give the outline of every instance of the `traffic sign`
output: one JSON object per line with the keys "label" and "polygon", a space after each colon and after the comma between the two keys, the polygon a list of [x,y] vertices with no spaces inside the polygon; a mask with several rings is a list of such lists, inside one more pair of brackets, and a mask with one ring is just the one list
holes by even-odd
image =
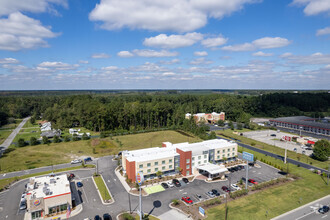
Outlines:
{"label": "traffic sign", "polygon": [[254,160],[254,155],[250,153],[246,152],[243,152],[243,159],[248,161],[253,162]]}
{"label": "traffic sign", "polygon": [[201,207],[199,207],[199,213],[203,216],[205,216],[205,210]]}
{"label": "traffic sign", "polygon": [[144,177],[143,172],[139,171],[138,173],[137,171],[136,178],[136,182],[141,186],[142,185],[144,181]]}

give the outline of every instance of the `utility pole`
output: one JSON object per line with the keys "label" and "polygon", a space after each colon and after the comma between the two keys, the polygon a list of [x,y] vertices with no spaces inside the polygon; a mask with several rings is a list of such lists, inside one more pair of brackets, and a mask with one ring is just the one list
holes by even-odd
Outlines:
{"label": "utility pole", "polygon": [[130,195],[128,191],[127,194],[128,192],[129,205],[130,215],[132,213],[131,210],[131,204]]}
{"label": "utility pole", "polygon": [[287,161],[287,141],[285,141],[285,153],[284,162],[286,165]]}
{"label": "utility pole", "polygon": [[248,173],[249,165],[247,160],[246,163],[247,162],[246,174],[245,187],[246,191],[247,190],[248,184]]}
{"label": "utility pole", "polygon": [[327,181],[327,185],[329,185],[329,181],[330,171],[330,163],[328,166],[328,170]]}
{"label": "utility pole", "polygon": [[227,199],[228,195],[226,193],[225,196],[226,199],[225,204],[225,220],[227,220],[227,215],[228,211],[227,206]]}

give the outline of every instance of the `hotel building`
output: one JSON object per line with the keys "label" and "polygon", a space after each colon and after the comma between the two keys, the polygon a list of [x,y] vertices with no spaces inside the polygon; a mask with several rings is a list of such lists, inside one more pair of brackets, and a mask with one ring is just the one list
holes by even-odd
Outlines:
{"label": "hotel building", "polygon": [[[191,175],[201,170],[207,171],[209,169],[217,169],[218,165],[213,165],[224,162],[226,160],[231,160],[236,158],[237,154],[237,144],[224,140],[215,139],[196,143],[189,144],[188,142],[175,144],[168,142],[163,142],[161,147],[150,148],[131,151],[122,151],[122,161],[123,171],[131,181],[135,181],[135,176],[137,172],[142,171],[145,178],[154,177],[159,170],[163,174],[168,175],[174,174],[180,171],[185,176]],[[226,170],[218,168],[218,172],[222,172]],[[216,176],[214,172],[212,172],[212,177]]]}

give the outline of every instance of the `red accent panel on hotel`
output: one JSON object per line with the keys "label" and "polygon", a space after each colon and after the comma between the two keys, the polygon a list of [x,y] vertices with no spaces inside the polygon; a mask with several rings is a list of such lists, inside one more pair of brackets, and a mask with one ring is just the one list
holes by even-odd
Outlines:
{"label": "red accent panel on hotel", "polygon": [[135,182],[136,180],[136,176],[135,161],[129,162],[126,158],[126,172],[128,179],[132,180],[132,182]]}
{"label": "red accent panel on hotel", "polygon": [[[180,153],[180,166],[182,169],[182,175],[186,176],[187,171],[189,170],[189,174],[191,175],[192,173],[191,164],[192,156],[192,152],[190,151],[185,152],[177,148],[176,151],[179,155]],[[189,159],[189,163],[186,163],[186,160]],[[186,168],[187,165],[189,165],[189,169]]]}
{"label": "red accent panel on hotel", "polygon": [[166,147],[166,144],[162,143],[162,147]]}

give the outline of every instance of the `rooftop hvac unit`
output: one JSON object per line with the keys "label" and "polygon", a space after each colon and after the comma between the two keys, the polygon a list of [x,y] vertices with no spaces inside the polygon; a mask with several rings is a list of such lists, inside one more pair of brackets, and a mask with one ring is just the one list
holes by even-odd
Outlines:
{"label": "rooftop hvac unit", "polygon": [[51,193],[49,188],[45,187],[43,187],[43,191],[45,194],[46,195],[50,195]]}
{"label": "rooftop hvac unit", "polygon": [[51,180],[50,178],[50,183],[53,184],[57,183],[56,182],[56,181],[53,177]]}

